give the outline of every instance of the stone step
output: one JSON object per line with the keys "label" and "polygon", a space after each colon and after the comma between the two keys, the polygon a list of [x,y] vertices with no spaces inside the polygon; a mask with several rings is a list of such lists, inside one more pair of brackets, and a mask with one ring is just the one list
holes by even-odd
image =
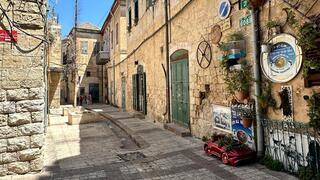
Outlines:
{"label": "stone step", "polygon": [[192,136],[191,135],[191,133],[189,129],[180,125],[173,123],[166,123],[165,125],[164,123],[164,128],[174,133],[179,136],[184,137]]}

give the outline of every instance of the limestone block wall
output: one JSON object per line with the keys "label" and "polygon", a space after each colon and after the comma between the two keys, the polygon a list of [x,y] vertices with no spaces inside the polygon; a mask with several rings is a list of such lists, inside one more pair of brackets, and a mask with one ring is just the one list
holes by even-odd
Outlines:
{"label": "limestone block wall", "polygon": [[[11,29],[7,21],[14,21],[22,28],[13,27],[18,33],[18,43],[0,42],[0,176],[12,174],[24,174],[30,172],[36,172],[41,170],[43,166],[43,158],[42,154],[44,142],[45,116],[45,60],[45,43],[40,39],[44,39],[45,14],[47,5],[47,1],[41,1],[38,5],[35,1],[25,0],[14,0],[12,1],[0,0],[2,7],[8,7],[7,13],[9,20],[4,16],[0,23],[2,28]],[[36,36],[36,38],[26,34],[20,30]]]}
{"label": "limestone block wall", "polygon": [[[303,71],[300,70],[299,74],[292,80],[287,83],[272,83],[272,92],[274,97],[277,101],[279,107],[281,102],[279,94],[281,86],[287,85],[292,86],[293,97],[293,113],[294,121],[298,121],[306,123],[309,122],[307,101],[304,100],[303,97],[305,95],[311,96],[314,92],[319,94],[320,90],[320,86],[314,86],[310,88],[305,88],[304,85]],[[272,0],[270,4],[271,11],[270,12],[270,20],[277,20],[286,25],[282,26],[282,32],[290,34],[297,37],[298,33],[298,28],[294,28],[290,23],[285,23],[287,15],[283,9],[288,7],[284,3],[274,0]],[[320,11],[320,1],[313,5],[313,1],[302,1],[300,6],[299,6],[298,10],[304,13],[309,12],[305,15],[309,17],[314,15],[318,15]],[[262,40],[266,41],[271,38],[268,34],[266,27],[269,17],[269,7],[267,3],[262,9],[260,19],[262,30]],[[275,110],[269,109],[268,115],[270,119],[275,119],[282,120],[282,110]],[[294,12],[293,13],[299,25],[303,25],[306,21],[302,16]]]}

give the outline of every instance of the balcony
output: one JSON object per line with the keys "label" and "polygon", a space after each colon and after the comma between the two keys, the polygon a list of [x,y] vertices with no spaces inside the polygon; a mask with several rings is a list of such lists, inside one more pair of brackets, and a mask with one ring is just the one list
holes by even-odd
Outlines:
{"label": "balcony", "polygon": [[97,54],[96,59],[96,65],[103,65],[107,64],[110,60],[110,52],[108,51],[101,51]]}

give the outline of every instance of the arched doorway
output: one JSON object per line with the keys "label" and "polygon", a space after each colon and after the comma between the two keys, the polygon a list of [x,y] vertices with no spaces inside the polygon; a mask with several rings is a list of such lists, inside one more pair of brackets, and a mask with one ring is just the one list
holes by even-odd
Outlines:
{"label": "arched doorway", "polygon": [[171,97],[172,121],[175,123],[185,126],[189,126],[189,116],[190,112],[189,107],[189,78],[188,51],[183,49],[175,51],[170,57],[171,79]]}
{"label": "arched doorway", "polygon": [[132,80],[133,86],[132,84],[133,90],[133,109],[139,112],[141,112],[145,114],[147,114],[147,107],[146,88],[146,74],[142,65],[138,65],[137,69],[137,73],[132,76]]}

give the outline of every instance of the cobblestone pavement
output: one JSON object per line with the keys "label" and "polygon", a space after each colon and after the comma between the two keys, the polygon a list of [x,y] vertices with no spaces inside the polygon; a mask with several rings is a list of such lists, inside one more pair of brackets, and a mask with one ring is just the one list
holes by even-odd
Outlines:
{"label": "cobblestone pavement", "polygon": [[[156,124],[149,120],[144,120],[133,118],[127,113],[117,112],[117,109],[104,105],[94,106],[93,109],[102,113],[111,113],[123,125],[130,128],[129,132],[134,133],[136,137],[143,139],[148,146],[144,148],[139,148],[128,138],[127,134],[108,120],[106,120],[96,123],[70,126],[65,124],[50,126],[47,131],[45,155],[45,170],[39,174],[7,177],[1,179],[21,179],[25,180],[42,179],[70,180],[77,179],[81,179],[136,180],[136,179],[155,180],[186,180],[245,179],[253,180],[262,179],[273,179],[290,180],[295,178],[286,174],[277,172],[273,172],[258,164],[253,164],[245,166],[233,167],[222,164],[220,160],[216,158],[206,156],[202,149],[203,143],[199,140],[191,137],[187,138],[179,137],[168,131],[164,130],[160,124]],[[134,155],[124,156],[129,153]]]}

